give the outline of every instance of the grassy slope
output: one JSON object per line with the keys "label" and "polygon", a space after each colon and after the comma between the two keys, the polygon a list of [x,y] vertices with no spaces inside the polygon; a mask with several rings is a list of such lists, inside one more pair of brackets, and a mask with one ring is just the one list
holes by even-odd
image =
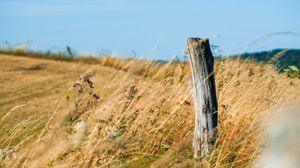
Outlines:
{"label": "grassy slope", "polygon": [[[25,166],[36,167],[47,166],[70,167],[75,166],[82,167],[86,166],[113,167],[183,167],[200,166],[223,167],[251,167],[256,156],[261,151],[261,147],[265,125],[279,109],[290,103],[299,101],[299,79],[288,79],[284,76],[277,73],[270,65],[234,60],[223,60],[216,63],[216,75],[219,104],[219,141],[214,150],[208,157],[196,162],[192,159],[191,143],[193,131],[193,106],[189,72],[188,66],[184,63],[160,65],[153,63],[113,60],[102,61],[101,64],[126,70],[126,72],[99,65],[94,66],[82,63],[66,62],[8,56],[0,55],[0,79],[0,102],[0,147],[5,154],[0,159],[0,165],[10,167]],[[93,104],[89,103],[94,98],[89,95],[88,83],[82,81],[78,82],[84,88],[82,93],[73,90],[72,85],[80,76],[91,77],[95,87],[91,92],[100,93],[101,101]],[[74,107],[76,112],[84,112],[77,121],[70,122],[69,117],[70,111],[74,112]],[[78,102],[78,106],[73,105]]]}
{"label": "grassy slope", "polygon": [[[63,62],[59,61],[38,59],[0,55],[0,69],[1,73],[0,78],[0,128],[0,148],[2,149],[9,148],[16,145],[29,137],[29,142],[37,136],[44,127],[48,119],[57,108],[61,101],[65,99],[68,94],[70,89],[75,81],[87,70],[91,68],[91,65],[81,63]],[[94,66],[100,70],[98,74],[104,77],[98,79],[95,84],[100,86],[104,85],[106,81],[115,70],[111,68]],[[113,88],[104,90],[102,96],[107,95]]]}
{"label": "grassy slope", "polygon": [[300,50],[298,49],[275,49],[270,51],[266,51],[251,53],[244,53],[239,56],[242,58],[251,58],[259,62],[269,62],[276,66],[277,69],[281,72],[289,66],[295,66],[299,68],[300,66],[300,59],[299,61],[300,54]]}

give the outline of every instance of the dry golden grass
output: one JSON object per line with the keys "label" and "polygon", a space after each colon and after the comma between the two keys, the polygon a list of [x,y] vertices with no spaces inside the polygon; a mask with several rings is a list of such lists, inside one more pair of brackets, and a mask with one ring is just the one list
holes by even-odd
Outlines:
{"label": "dry golden grass", "polygon": [[[256,159],[263,149],[265,130],[276,114],[283,108],[300,100],[300,84],[298,79],[289,79],[275,71],[270,64],[258,64],[248,61],[226,59],[217,61],[215,65],[218,98],[219,104],[219,135],[217,144],[209,156],[196,161],[192,159],[192,141],[194,122],[192,91],[189,73],[189,66],[185,63],[171,63],[163,64],[149,61],[123,60],[112,58],[103,58],[99,60],[99,64],[94,66],[81,63],[63,62],[6,56],[0,56],[1,81],[0,118],[0,147],[3,153],[0,162],[2,167],[151,167],[253,167]],[[84,77],[93,81],[94,88],[89,88],[87,83],[81,81]],[[74,121],[70,121],[70,116],[74,111],[78,112],[79,118]],[[71,87],[78,79],[83,91],[78,92],[78,88]],[[100,101],[91,101],[95,98],[89,92],[100,94]]]}

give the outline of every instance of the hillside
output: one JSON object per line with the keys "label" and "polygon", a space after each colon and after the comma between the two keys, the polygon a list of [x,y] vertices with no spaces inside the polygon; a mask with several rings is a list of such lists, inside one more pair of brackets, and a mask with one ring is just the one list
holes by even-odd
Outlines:
{"label": "hillside", "polygon": [[219,128],[219,137],[215,148],[208,157],[195,161],[191,150],[194,123],[193,104],[189,67],[186,63],[182,62],[159,63],[147,61],[140,61],[131,59],[123,60],[112,58],[100,58],[97,63],[91,64],[80,62],[69,62],[4,55],[0,55],[0,136],[0,167],[172,167],[253,167],[257,158],[263,149],[265,131],[274,116],[280,112],[286,106],[300,102],[300,79],[291,79],[279,73],[269,64],[256,63],[249,60],[234,59],[218,60],[215,64],[220,123]]}
{"label": "hillside", "polygon": [[[272,49],[274,50],[255,52],[247,52],[239,54],[226,56],[225,58],[233,58],[250,59],[260,63],[270,63],[274,65],[279,72],[283,72],[287,68],[290,66],[296,66],[299,70],[300,66],[300,49]],[[66,61],[77,61],[89,63],[97,62],[97,57],[102,57],[106,55],[86,57],[88,56],[81,56],[75,53],[71,52],[71,49],[65,51],[55,52],[48,51],[46,52],[38,51],[34,51],[23,49],[6,49],[0,48],[0,54],[11,55],[36,58],[51,59]],[[183,55],[182,58],[184,61],[187,57],[187,55]],[[224,58],[224,56],[219,56],[215,58],[218,59]],[[165,60],[159,60],[159,62],[165,63]]]}
{"label": "hillside", "polygon": [[285,69],[292,65],[297,67],[300,68],[300,49],[272,49],[274,50],[258,52],[248,53],[244,53],[238,56],[239,57],[245,59],[249,59],[247,58],[253,59],[258,62],[269,63],[271,63],[276,66],[276,67],[281,73]]}

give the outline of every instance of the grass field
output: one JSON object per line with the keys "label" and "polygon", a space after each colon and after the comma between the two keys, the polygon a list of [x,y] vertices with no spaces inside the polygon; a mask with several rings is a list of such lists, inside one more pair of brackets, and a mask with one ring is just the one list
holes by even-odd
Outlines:
{"label": "grass field", "polygon": [[162,63],[130,59],[123,60],[115,58],[100,58],[92,62],[64,61],[23,57],[1,54],[0,60],[0,167],[254,167],[264,148],[266,131],[272,121],[284,108],[300,102],[300,79],[291,79],[277,72],[270,64],[259,64],[248,60],[232,59],[218,60],[215,64],[219,113],[218,141],[213,150],[207,157],[197,160],[193,160],[192,141],[194,120],[192,92],[189,67],[187,63],[181,62]]}

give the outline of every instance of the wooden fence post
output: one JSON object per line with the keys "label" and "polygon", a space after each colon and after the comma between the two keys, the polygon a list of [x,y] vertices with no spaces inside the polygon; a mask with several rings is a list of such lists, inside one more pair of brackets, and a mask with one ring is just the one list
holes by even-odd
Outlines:
{"label": "wooden fence post", "polygon": [[187,41],[188,45],[189,59],[191,69],[193,86],[194,86],[195,115],[195,125],[193,142],[194,152],[194,157],[196,160],[199,156],[204,156],[208,154],[213,145],[215,144],[217,136],[217,126],[218,122],[217,101],[214,73],[214,59],[210,48],[209,39],[193,38],[189,38]]}

